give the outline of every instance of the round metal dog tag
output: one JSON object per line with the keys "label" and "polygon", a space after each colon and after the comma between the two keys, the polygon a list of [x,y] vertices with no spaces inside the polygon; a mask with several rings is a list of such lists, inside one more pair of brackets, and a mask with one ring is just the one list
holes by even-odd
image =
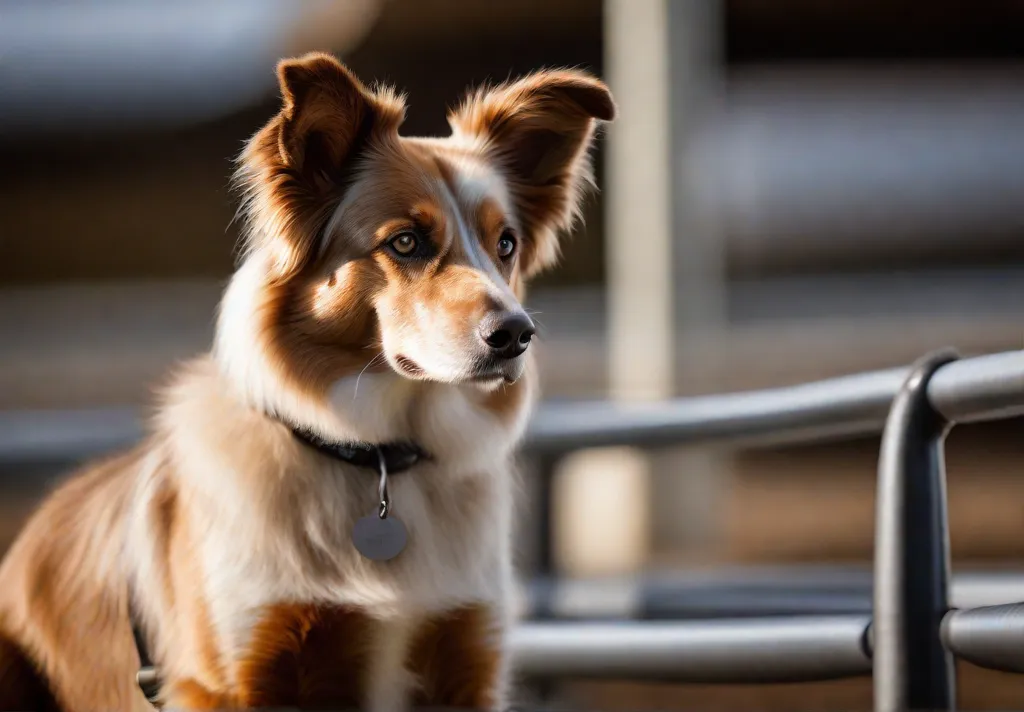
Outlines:
{"label": "round metal dog tag", "polygon": [[407,532],[403,523],[393,515],[383,518],[375,513],[359,518],[353,529],[353,542],[357,550],[362,556],[375,561],[385,561],[395,558],[404,550],[407,542]]}

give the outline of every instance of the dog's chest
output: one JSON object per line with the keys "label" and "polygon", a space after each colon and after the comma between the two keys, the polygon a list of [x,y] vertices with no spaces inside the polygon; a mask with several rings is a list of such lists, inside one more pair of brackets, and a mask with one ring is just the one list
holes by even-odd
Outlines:
{"label": "dog's chest", "polygon": [[502,671],[501,642],[503,621],[500,613],[484,605],[465,606],[427,616],[380,618],[354,607],[301,604],[275,604],[262,609],[247,647],[235,661],[233,703],[248,707],[299,707],[305,709],[335,709],[400,710],[408,706],[466,706],[483,709],[495,703]]}
{"label": "dog's chest", "polygon": [[294,501],[273,527],[251,525],[271,520],[267,517],[222,518],[216,530],[233,533],[230,541],[218,535],[205,537],[202,542],[206,586],[213,629],[229,659],[268,661],[280,658],[258,651],[279,650],[284,642],[269,644],[265,640],[290,641],[288,663],[274,662],[290,670],[286,690],[299,683],[315,691],[335,684],[307,668],[311,660],[343,661],[362,649],[361,670],[372,660],[383,670],[403,670],[402,666],[379,662],[402,647],[402,635],[414,640],[418,626],[468,603],[485,606],[499,619],[505,616],[513,586],[510,545],[511,504],[506,473],[447,479],[444,472],[418,468],[392,478],[393,516],[401,518],[408,530],[407,548],[391,562],[373,562],[362,557],[352,543],[352,530],[358,518],[376,511],[376,480],[364,472],[321,478],[322,490],[304,490],[304,496]]}

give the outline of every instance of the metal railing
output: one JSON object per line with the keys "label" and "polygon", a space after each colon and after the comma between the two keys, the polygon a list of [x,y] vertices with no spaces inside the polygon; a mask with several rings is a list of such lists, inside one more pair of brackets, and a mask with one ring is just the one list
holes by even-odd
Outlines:
{"label": "metal railing", "polygon": [[882,432],[876,508],[876,555],[871,612],[686,622],[527,624],[513,637],[518,669],[534,675],[612,675],[708,682],[783,682],[873,674],[876,710],[953,709],[955,698],[954,655],[992,669],[1024,673],[1024,603],[951,610],[949,551],[943,441],[954,424],[1024,415],[1024,351],[961,360],[946,350],[929,356],[907,369],[888,370],[770,391],[676,401],[639,410],[608,405],[577,412],[552,408],[536,419],[533,442],[551,465],[559,453],[575,447],[612,444],[656,445],[719,441],[773,443]]}
{"label": "metal railing", "polygon": [[[680,621],[527,622],[517,627],[510,638],[514,663],[521,675],[534,678],[597,676],[709,682],[788,682],[873,674],[876,710],[886,712],[904,709],[953,709],[955,697],[954,655],[986,668],[1024,673],[1024,602],[954,610],[952,604],[969,605],[970,596],[951,599],[943,442],[952,425],[1024,415],[1024,350],[959,360],[951,351],[930,355],[908,369],[895,369],[779,389],[722,396],[680,399],[662,404],[626,407],[607,404],[547,406],[535,418],[525,447],[550,470],[561,456],[580,447],[615,444],[644,446],[717,442],[765,444],[882,433],[876,524],[876,557],[869,610],[864,597],[848,612],[771,615],[762,617]],[[0,464],[34,458],[73,459],[76,450],[96,451],[96,436],[114,446],[138,436],[127,414],[107,413],[109,424],[122,426],[119,434],[64,415],[53,441],[39,435],[47,416],[0,416]],[[1023,582],[1018,579],[1005,589],[1018,596]]]}

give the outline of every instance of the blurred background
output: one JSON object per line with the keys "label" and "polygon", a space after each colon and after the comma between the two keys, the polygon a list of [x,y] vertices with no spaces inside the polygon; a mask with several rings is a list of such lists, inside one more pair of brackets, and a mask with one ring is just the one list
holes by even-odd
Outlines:
{"label": "blurred background", "polygon": [[[1024,2],[932,0],[509,0],[498,4],[457,0],[250,0],[76,3],[0,0],[0,423],[14,455],[0,453],[0,549],[5,548],[34,504],[70,461],[17,456],[19,442],[55,438],[32,424],[74,422],[83,454],[92,435],[107,443],[127,434],[174,362],[208,348],[216,303],[233,265],[234,204],[226,183],[241,143],[276,111],[275,60],[313,49],[335,51],[364,79],[391,82],[410,94],[407,134],[446,134],[445,111],[472,85],[556,64],[585,67],[608,79],[622,111],[596,150],[600,193],[587,200],[585,225],[566,243],[564,265],[538,281],[529,298],[542,326],[539,354],[546,399],[653,399],[775,386],[908,363],[929,349],[950,344],[966,355],[1022,348],[1024,306]],[[565,576],[628,576],[643,571],[808,563],[871,564],[877,439],[743,452],[602,450],[578,453],[558,464],[554,482],[554,543],[549,562],[539,562],[533,543],[543,524],[528,499],[523,509],[523,576],[543,567]],[[957,429],[947,447],[954,570],[1024,570],[1024,444],[1018,420]],[[595,709],[850,709],[870,706],[869,680],[794,687],[686,687],[592,683],[566,686],[563,699]],[[961,701],[966,707],[1020,706],[1024,685],[996,674],[967,670]]]}

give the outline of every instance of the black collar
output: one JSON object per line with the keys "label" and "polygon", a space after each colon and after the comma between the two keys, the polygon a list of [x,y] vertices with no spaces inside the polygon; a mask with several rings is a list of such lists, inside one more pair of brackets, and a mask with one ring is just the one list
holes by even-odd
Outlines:
{"label": "black collar", "polygon": [[369,469],[379,473],[380,467],[380,456],[383,455],[388,474],[395,474],[409,469],[421,461],[429,458],[428,454],[416,444],[406,442],[374,444],[363,442],[330,442],[304,428],[289,426],[294,437],[325,455],[352,465]]}

